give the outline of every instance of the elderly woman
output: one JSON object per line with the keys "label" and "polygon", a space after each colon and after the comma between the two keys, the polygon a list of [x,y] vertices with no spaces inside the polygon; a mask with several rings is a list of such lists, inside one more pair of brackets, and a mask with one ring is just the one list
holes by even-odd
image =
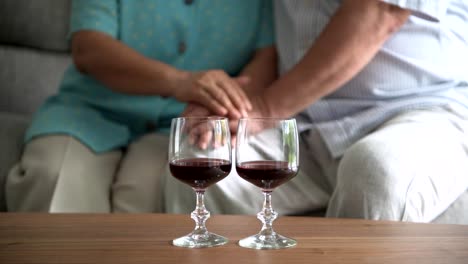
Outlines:
{"label": "elderly woman", "polygon": [[72,2],[71,39],[73,63],[65,74],[58,93],[47,100],[37,112],[26,136],[24,152],[19,163],[13,167],[8,176],[6,191],[9,211],[88,212],[138,212],[161,211],[160,176],[167,162],[167,132],[172,118],[180,115],[188,103],[197,104],[217,114],[238,118],[246,115],[251,108],[246,92],[268,86],[275,78],[275,61],[270,1],[264,0],[182,0],[176,1],[154,0],[124,1],[110,0],[81,0]]}

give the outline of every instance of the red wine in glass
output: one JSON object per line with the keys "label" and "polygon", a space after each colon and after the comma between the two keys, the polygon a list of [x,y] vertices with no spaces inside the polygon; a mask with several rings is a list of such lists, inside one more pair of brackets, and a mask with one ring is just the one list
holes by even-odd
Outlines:
{"label": "red wine in glass", "polygon": [[171,173],[174,177],[195,189],[205,189],[211,185],[225,178],[231,172],[231,162],[223,159],[207,158],[190,158],[186,159],[182,159],[171,161],[169,165]]}
{"label": "red wine in glass", "polygon": [[242,178],[260,188],[265,191],[270,191],[293,178],[297,174],[298,170],[298,166],[290,166],[289,162],[283,161],[271,161],[253,161],[243,162],[236,165],[237,172]]}
{"label": "red wine in glass", "polygon": [[191,233],[173,240],[172,244],[176,246],[188,248],[200,248],[218,246],[226,244],[229,239],[208,231],[206,227],[206,222],[210,216],[210,212],[206,208],[204,202],[204,195],[207,188],[228,176],[232,167],[231,162],[231,142],[229,126],[229,120],[224,117],[180,117],[172,119],[171,128],[168,157],[170,171],[174,178],[192,187],[196,194],[195,209],[190,215],[195,222],[195,227]]}
{"label": "red wine in glass", "polygon": [[273,221],[277,218],[278,214],[273,208],[271,200],[272,193],[275,188],[287,182],[297,175],[299,166],[299,149],[297,125],[295,119],[286,119],[270,117],[262,118],[241,118],[238,123],[236,153],[236,169],[237,173],[240,177],[261,189],[264,195],[263,207],[256,217],[263,223],[262,228],[259,233],[239,240],[239,245],[243,247],[257,249],[276,249],[292,247],[298,244],[296,240],[281,235],[275,232],[273,228]]}

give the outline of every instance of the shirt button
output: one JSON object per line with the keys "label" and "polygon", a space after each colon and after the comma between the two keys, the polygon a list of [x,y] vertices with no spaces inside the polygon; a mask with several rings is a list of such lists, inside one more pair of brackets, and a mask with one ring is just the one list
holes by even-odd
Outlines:
{"label": "shirt button", "polygon": [[190,5],[195,1],[193,0],[184,0],[184,1],[186,5]]}
{"label": "shirt button", "polygon": [[155,123],[150,121],[149,120],[146,124],[146,131],[149,132],[153,132],[155,131],[157,127]]}
{"label": "shirt button", "polygon": [[185,53],[187,48],[185,42],[183,42],[183,41],[179,43],[178,50],[179,54],[181,54]]}

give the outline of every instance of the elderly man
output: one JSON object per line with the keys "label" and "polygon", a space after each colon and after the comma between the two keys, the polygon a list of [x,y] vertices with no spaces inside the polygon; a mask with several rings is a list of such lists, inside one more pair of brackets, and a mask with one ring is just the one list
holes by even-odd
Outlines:
{"label": "elderly man", "polygon": [[[275,190],[275,208],[282,213],[295,213],[326,208],[326,216],[429,222],[449,207],[468,188],[468,75],[464,72],[468,67],[468,2],[461,0],[424,1],[374,0],[315,0],[275,0],[276,35],[281,77],[259,95],[251,95],[254,109],[249,116],[297,116],[301,134],[301,171],[294,180]],[[244,186],[237,177],[231,177],[212,188],[208,204],[214,211],[233,213],[252,213],[260,203],[260,197],[253,194],[259,192],[254,187]]]}

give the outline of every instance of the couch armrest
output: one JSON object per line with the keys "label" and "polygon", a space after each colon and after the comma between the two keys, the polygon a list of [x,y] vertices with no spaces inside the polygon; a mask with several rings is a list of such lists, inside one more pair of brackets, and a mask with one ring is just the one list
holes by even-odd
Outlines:
{"label": "couch armrest", "polygon": [[6,176],[11,167],[19,160],[22,148],[24,135],[29,123],[29,118],[25,117],[26,116],[10,113],[0,112],[0,211],[6,211],[5,196],[5,184]]}

